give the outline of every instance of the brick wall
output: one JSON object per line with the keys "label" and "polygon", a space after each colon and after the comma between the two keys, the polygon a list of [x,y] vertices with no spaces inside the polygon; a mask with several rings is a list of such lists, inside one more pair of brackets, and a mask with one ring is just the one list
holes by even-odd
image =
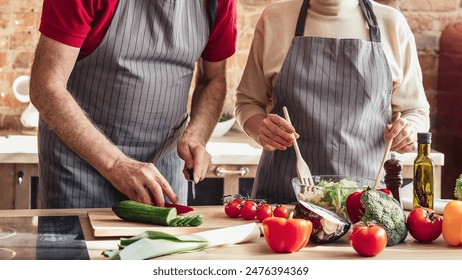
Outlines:
{"label": "brick wall", "polygon": [[[39,34],[37,29],[40,19],[41,1],[33,0],[0,0],[0,130],[11,130],[15,131],[24,129],[19,122],[19,118],[26,105],[20,103],[13,97],[11,86],[17,76],[30,73],[30,67],[34,50]],[[436,115],[437,78],[439,39],[441,32],[447,23],[458,20],[462,20],[462,13],[461,0],[380,0],[379,2],[392,6],[401,10],[408,20],[415,35],[424,77],[424,85],[431,105],[432,131],[437,134],[437,129],[435,121]],[[229,60],[228,67],[228,89],[229,97],[226,103],[226,111],[232,111],[233,99],[233,94],[239,82],[247,57],[249,47],[252,39],[254,26],[264,8],[276,0],[237,0],[238,14],[238,29],[239,33],[237,51],[235,55]]]}
{"label": "brick wall", "polygon": [[40,19],[40,14],[42,1],[32,0],[0,0],[0,130],[24,130],[19,121],[20,115],[27,105],[21,103],[14,98],[12,91],[12,84],[15,78],[20,75],[29,74],[35,47],[39,34],[37,29]]}

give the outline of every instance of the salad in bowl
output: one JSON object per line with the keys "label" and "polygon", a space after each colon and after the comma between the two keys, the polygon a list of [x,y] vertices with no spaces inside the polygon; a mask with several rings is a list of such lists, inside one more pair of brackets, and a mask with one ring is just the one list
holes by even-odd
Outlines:
{"label": "salad in bowl", "polygon": [[[348,220],[348,216],[346,208],[346,199],[351,193],[359,191],[360,192],[374,185],[375,179],[351,176],[337,175],[316,175],[318,176],[313,176],[314,186],[302,184],[297,177],[292,180],[292,184],[297,200],[311,203],[329,210],[337,214],[341,217]],[[385,186],[381,183],[377,188],[382,188]]]}

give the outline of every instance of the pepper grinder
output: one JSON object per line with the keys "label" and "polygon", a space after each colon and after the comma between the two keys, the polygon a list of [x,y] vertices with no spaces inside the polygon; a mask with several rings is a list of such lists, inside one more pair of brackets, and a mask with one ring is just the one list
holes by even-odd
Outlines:
{"label": "pepper grinder", "polygon": [[403,178],[401,174],[403,167],[402,162],[396,158],[396,154],[391,152],[391,158],[384,163],[384,168],[385,172],[384,181],[387,188],[392,192],[393,196],[402,206],[402,202],[400,199],[400,189],[403,183]]}

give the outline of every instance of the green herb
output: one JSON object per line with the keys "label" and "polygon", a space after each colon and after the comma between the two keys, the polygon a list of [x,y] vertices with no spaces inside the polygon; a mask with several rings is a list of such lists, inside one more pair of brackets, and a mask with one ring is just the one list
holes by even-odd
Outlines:
{"label": "green herb", "polygon": [[233,114],[229,113],[223,113],[220,117],[219,122],[223,122],[231,119],[234,117]]}
{"label": "green herb", "polygon": [[462,200],[462,173],[457,180],[456,178],[456,184],[454,192],[454,195],[457,199]]}

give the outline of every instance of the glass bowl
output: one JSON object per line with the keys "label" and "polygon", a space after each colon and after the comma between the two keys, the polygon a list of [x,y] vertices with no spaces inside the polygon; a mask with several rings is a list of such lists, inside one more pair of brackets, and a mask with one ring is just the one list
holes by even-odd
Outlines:
{"label": "glass bowl", "polygon": [[[301,184],[297,177],[292,180],[292,184],[297,201],[305,201],[319,206],[329,210],[337,214],[341,217],[348,220],[348,216],[345,203],[346,203],[346,199],[351,193],[365,190],[368,186],[373,187],[376,179],[342,175],[313,175],[314,186]],[[376,188],[384,188],[383,182],[380,182],[380,185]]]}

